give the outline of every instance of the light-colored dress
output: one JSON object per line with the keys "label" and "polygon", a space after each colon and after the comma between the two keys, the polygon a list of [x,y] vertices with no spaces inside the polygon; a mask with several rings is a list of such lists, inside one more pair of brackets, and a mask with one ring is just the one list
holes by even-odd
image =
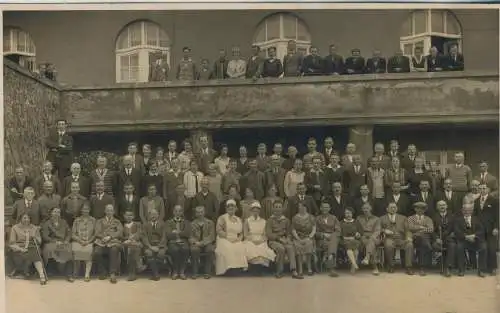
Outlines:
{"label": "light-colored dress", "polygon": [[[250,216],[245,222],[244,227],[244,242],[247,260],[248,260],[248,263],[262,265],[268,267],[270,263],[277,257],[273,250],[270,249],[267,243],[267,238],[265,234],[266,220],[260,217],[255,218]],[[259,244],[254,243],[256,241],[264,241]]]}
{"label": "light-colored dress", "polygon": [[77,218],[74,222],[72,229],[72,234],[73,242],[70,244],[72,245],[73,257],[75,261],[92,261],[93,243],[83,246],[75,240],[93,241],[95,237],[95,227],[96,221],[94,217],[81,217],[83,216]]}
{"label": "light-colored dress", "polygon": [[292,230],[296,230],[295,231],[300,240],[294,239],[293,241],[296,252],[296,254],[301,255],[312,254],[315,250],[315,245],[314,240],[309,237],[314,229],[315,223],[315,219],[312,215],[308,214],[302,215],[297,213],[292,220]]}
{"label": "light-colored dress", "polygon": [[246,61],[242,59],[233,59],[235,60],[230,60],[228,63],[227,73],[230,78],[244,78],[246,70]]}
{"label": "light-colored dress", "polygon": [[297,192],[297,186],[299,183],[303,183],[304,181],[305,172],[296,172],[292,170],[291,170],[286,173],[284,181],[284,190],[286,197],[290,198],[291,197],[295,196]]}
{"label": "light-colored dress", "polygon": [[[235,215],[231,217],[226,213],[218,218],[217,223],[217,234],[215,254],[216,258],[215,266],[216,268],[216,275],[223,275],[227,270],[235,268],[247,268],[248,266],[245,247],[242,241],[233,242],[229,241],[236,239],[242,235],[243,227],[241,219]],[[219,237],[220,232],[225,232],[226,238]]]}
{"label": "light-colored dress", "polygon": [[240,201],[241,211],[241,217],[243,221],[244,221],[250,217],[251,216],[251,212],[252,206],[255,202],[259,203],[259,201],[257,200],[251,200],[245,199]]}
{"label": "light-colored dress", "polygon": [[216,166],[218,172],[223,176],[225,175],[228,170],[228,167],[230,159],[229,157],[221,158],[222,157],[217,157],[216,159],[215,157],[214,163]]}
{"label": "light-colored dress", "polygon": [[[72,248],[69,242],[71,237],[71,231],[66,221],[62,219],[56,221],[49,219],[43,223],[41,231],[42,238],[44,243],[42,251],[43,257],[46,264],[50,259],[54,259],[58,263],[66,263],[72,259]],[[62,243],[59,244],[55,243],[58,241]]]}

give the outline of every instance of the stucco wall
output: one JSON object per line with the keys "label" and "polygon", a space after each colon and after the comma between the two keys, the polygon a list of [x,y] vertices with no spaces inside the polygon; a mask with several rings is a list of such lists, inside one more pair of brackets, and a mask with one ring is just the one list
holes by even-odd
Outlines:
{"label": "stucco wall", "polygon": [[5,177],[13,175],[16,165],[22,165],[26,167],[30,175],[35,176],[39,174],[47,152],[44,141],[49,129],[62,114],[60,104],[60,92],[57,87],[49,82],[37,79],[23,69],[9,61],[4,59],[4,85],[3,89],[4,95],[4,119],[5,139],[4,143],[5,151]]}
{"label": "stucco wall", "polygon": [[[174,64],[179,60],[183,46],[192,46],[194,58],[207,57],[213,60],[217,55],[219,48],[227,48],[235,44],[241,46],[243,54],[248,55],[256,25],[271,11],[197,11],[184,12],[118,11],[96,12],[87,11],[61,12],[4,12],[4,25],[19,26],[31,34],[36,44],[38,61],[53,62],[59,70],[59,81],[77,85],[99,85],[115,83],[115,38],[123,26],[136,19],[150,19],[160,24],[169,35],[173,43],[172,60]],[[295,12],[307,23],[313,42],[325,55],[329,44],[333,42],[338,45],[339,52],[345,55],[353,48],[360,48],[365,56],[370,56],[373,49],[378,48],[386,55],[392,55],[399,46],[399,38],[402,24],[409,14],[409,10],[345,10],[339,11],[312,10]],[[499,27],[497,10],[454,10],[462,25],[464,38],[463,45],[467,69],[472,70],[489,70],[498,68]]]}
{"label": "stucco wall", "polygon": [[343,124],[395,124],[450,121],[463,122],[486,119],[496,120],[498,116],[498,74],[450,72],[446,73],[427,73],[371,75],[362,75],[335,77],[288,78],[254,83],[250,81],[201,83],[194,87],[181,84],[141,84],[126,86],[104,87],[97,89],[77,88],[63,91],[63,101],[75,129],[81,130],[125,130],[131,127],[144,130],[161,129],[175,129],[195,127],[216,128],[224,127],[320,125]]}

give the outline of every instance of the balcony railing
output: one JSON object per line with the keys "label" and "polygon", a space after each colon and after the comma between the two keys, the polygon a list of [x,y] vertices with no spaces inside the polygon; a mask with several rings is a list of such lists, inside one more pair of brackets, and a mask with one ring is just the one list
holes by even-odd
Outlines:
{"label": "balcony railing", "polygon": [[374,74],[341,76],[288,78],[278,79],[206,81],[180,82],[127,83],[109,86],[83,87],[63,86],[62,101],[75,132],[168,129],[269,126],[303,125],[428,123],[445,122],[498,121],[499,95],[498,72],[442,72],[436,73]]}

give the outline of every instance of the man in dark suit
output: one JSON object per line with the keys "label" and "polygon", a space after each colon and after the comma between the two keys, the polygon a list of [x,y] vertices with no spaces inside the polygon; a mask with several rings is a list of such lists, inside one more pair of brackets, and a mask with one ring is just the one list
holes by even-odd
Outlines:
{"label": "man in dark suit", "polygon": [[164,198],[170,202],[170,199],[174,199],[176,196],[176,190],[177,186],[183,184],[184,174],[180,171],[179,164],[179,159],[174,159],[170,162],[171,166],[170,171],[163,175],[163,189],[162,194]]}
{"label": "man in dark suit", "polygon": [[407,172],[411,172],[413,169],[415,164],[415,159],[417,156],[417,149],[415,145],[413,144],[409,144],[411,145],[408,145],[406,153],[401,154],[401,167],[405,169]]}
{"label": "man in dark suit", "polygon": [[332,189],[333,191],[331,195],[326,197],[325,201],[329,203],[331,208],[330,213],[336,216],[339,221],[343,220],[345,212],[345,209],[351,205],[350,200],[342,191],[342,184],[339,182],[334,182],[332,185]]}
{"label": "man in dark suit", "polygon": [[195,153],[198,164],[199,170],[205,175],[209,174],[208,173],[209,164],[214,162],[215,156],[216,158],[216,151],[210,148],[209,149],[208,139],[206,136],[202,136],[199,138],[200,150]]}
{"label": "man in dark suit", "polygon": [[462,209],[462,214],[458,215],[454,222],[453,229],[457,244],[457,250],[458,276],[464,276],[465,266],[465,254],[466,250],[471,252],[471,255],[479,254],[478,262],[478,276],[485,277],[484,273],[487,269],[487,261],[486,257],[487,251],[485,239],[485,229],[482,224],[479,217],[473,215],[473,204],[469,202],[465,202]]}
{"label": "man in dark suit", "polygon": [[399,150],[399,142],[396,140],[391,140],[390,143],[390,148],[388,154],[388,155],[391,159],[393,158],[397,158],[401,159],[401,156]]}
{"label": "man in dark suit", "polygon": [[17,224],[20,220],[23,214],[27,213],[30,217],[32,225],[38,225],[42,222],[41,217],[39,204],[37,200],[34,200],[35,194],[34,187],[29,186],[24,189],[23,193],[24,195],[24,199],[20,199],[15,202],[12,209],[12,213],[10,222],[10,226]]}
{"label": "man in dark suit", "polygon": [[51,162],[47,161],[45,161],[43,166],[42,173],[35,181],[34,187],[35,189],[36,194],[38,197],[43,194],[43,186],[46,181],[48,181],[52,182],[53,189],[53,193],[56,194],[60,194],[62,187],[61,188],[61,183],[56,175],[53,175],[52,172],[53,166]]}
{"label": "man in dark suit", "polygon": [[287,171],[288,171],[292,169],[295,163],[296,158],[297,160],[298,151],[296,147],[294,146],[289,146],[287,150],[287,157],[283,162],[281,167]]}
{"label": "man in dark suit", "polygon": [[145,172],[145,168],[144,159],[139,153],[138,155],[138,145],[136,142],[132,142],[128,144],[128,154],[123,157],[130,157],[132,165],[132,167],[138,170],[141,174]]}
{"label": "man in dark suit", "polygon": [[442,274],[447,277],[451,277],[451,269],[455,266],[456,247],[455,236],[453,232],[453,227],[456,216],[449,211],[446,201],[442,200],[438,200],[436,205],[437,207],[437,214],[433,217],[434,229],[433,237],[434,237],[433,249],[436,251],[440,251],[444,254],[441,256],[443,264],[442,268],[443,270]]}
{"label": "man in dark suit", "polygon": [[[430,185],[428,181],[426,180],[422,180],[419,186],[420,192],[415,195],[412,200],[413,204],[419,202],[424,202],[427,206],[426,215],[427,215],[431,217],[435,215],[435,202],[434,197],[430,191]],[[411,214],[415,214],[412,211]]]}
{"label": "man in dark suit", "polygon": [[69,174],[70,167],[73,161],[73,139],[67,132],[67,121],[63,119],[59,119],[56,123],[56,128],[50,131],[48,136],[45,141],[45,145],[49,150],[46,157],[46,160],[51,162],[54,166],[54,170],[58,172],[59,179],[61,180]]}
{"label": "man in dark suit", "polygon": [[347,57],[345,63],[345,67],[346,73],[350,75],[355,74],[363,74],[365,71],[365,60],[361,55],[360,49],[355,48],[351,50],[351,56]]}
{"label": "man in dark suit", "polygon": [[116,172],[116,176],[114,185],[114,189],[113,193],[117,198],[123,196],[125,184],[129,183],[133,185],[135,191],[140,191],[142,175],[141,171],[138,167],[134,167],[133,158],[130,154],[123,157],[123,168],[122,168]]}
{"label": "man in dark suit", "polygon": [[117,205],[120,218],[124,216],[124,213],[130,211],[134,213],[134,221],[140,221],[139,209],[139,205],[140,197],[136,194],[133,193],[135,192],[134,185],[130,182],[126,182],[124,186],[124,190],[120,194],[120,195],[117,199]]}
{"label": "man in dark suit", "polygon": [[458,46],[454,43],[450,48],[449,53],[445,61],[446,69],[448,71],[464,71],[464,55],[458,52]]}
{"label": "man in dark suit", "polygon": [[267,147],[265,143],[259,143],[257,147],[257,157],[256,155],[257,165],[259,171],[264,172],[269,168],[270,158],[267,154]]}
{"label": "man in dark suit", "polygon": [[389,58],[388,64],[387,67],[387,72],[390,73],[409,73],[410,71],[410,59],[406,56],[404,56],[402,50],[398,50],[393,57]]}
{"label": "man in dark suit", "polygon": [[351,197],[355,197],[359,195],[359,191],[361,186],[367,184],[367,168],[361,164],[362,162],[361,157],[358,153],[357,155],[353,155],[353,161],[352,165],[348,166],[345,171],[343,180],[344,184],[344,189],[348,192]]}
{"label": "man in dark suit", "polygon": [[101,154],[97,158],[97,168],[90,173],[91,190],[91,194],[96,194],[96,183],[100,181],[104,181],[104,192],[108,194],[113,195],[113,187],[115,184],[116,175],[115,172],[108,168],[107,169],[108,162],[107,158]]}
{"label": "man in dark suit", "polygon": [[411,205],[410,200],[407,194],[401,192],[401,183],[399,182],[393,182],[391,190],[392,191],[387,194],[387,202],[390,203],[395,203],[397,207],[397,212],[407,217],[411,215],[410,209]]}
{"label": "man in dark suit", "polygon": [[272,155],[271,158],[271,167],[265,173],[265,180],[266,190],[269,190],[270,186],[275,185],[277,189],[279,197],[283,198],[285,197],[284,188],[284,179],[286,174],[286,170],[281,167],[281,158],[277,155]]}
{"label": "man in dark suit", "polygon": [[88,199],[90,195],[90,180],[86,177],[81,174],[81,165],[78,163],[73,163],[71,166],[71,175],[64,178],[62,185],[61,195],[63,198],[67,196],[71,193],[71,186],[72,182],[78,182],[80,187],[79,194]]}
{"label": "man in dark suit", "polygon": [[209,181],[205,176],[200,183],[201,187],[201,191],[195,195],[192,204],[190,208],[188,213],[186,207],[186,214],[188,219],[192,219],[194,215],[194,208],[201,206],[205,207],[206,217],[214,221],[218,218],[219,214],[219,207],[220,203],[215,194],[209,190]]}
{"label": "man in dark suit", "polygon": [[444,186],[444,191],[438,192],[435,198],[435,201],[445,201],[447,205],[447,209],[453,214],[457,214],[460,213],[462,207],[463,197],[457,193],[452,190],[452,180],[448,178],[444,180],[443,188]]}
{"label": "man in dark suit", "polygon": [[302,67],[302,69],[304,76],[316,76],[323,75],[324,71],[324,66],[323,59],[319,54],[319,50],[316,46],[311,46],[310,49],[310,54],[306,56],[303,60]]}
{"label": "man in dark suit", "polygon": [[380,163],[380,167],[384,169],[386,169],[390,167],[391,163],[391,158],[385,154],[385,148],[383,144],[379,142],[374,145],[374,154],[371,159],[371,160],[375,159]]}
{"label": "man in dark suit", "polygon": [[318,215],[318,208],[314,199],[310,196],[306,194],[306,187],[304,183],[299,183],[297,186],[297,194],[287,199],[286,204],[286,208],[287,216],[291,219],[296,215],[298,211],[298,207],[299,203],[303,203],[307,208],[309,213],[314,215]]}
{"label": "man in dark suit", "polygon": [[380,50],[374,50],[373,52],[373,56],[367,60],[366,69],[367,73],[379,74],[387,72],[386,71],[387,67],[386,60],[385,58],[381,56],[381,54]]}
{"label": "man in dark suit", "polygon": [[14,177],[10,178],[7,183],[12,199],[15,201],[23,198],[24,189],[27,187],[35,187],[35,185],[31,178],[26,174],[24,169],[21,165],[15,168],[15,173]]}
{"label": "man in dark suit", "polygon": [[369,204],[372,209],[374,207],[374,203],[373,199],[370,194],[370,191],[368,185],[364,184],[360,186],[359,191],[359,196],[353,198],[352,205],[353,203],[353,208],[355,211],[356,216],[358,216],[362,215],[362,208],[367,204]]}
{"label": "man in dark suit", "polygon": [[148,193],[148,189],[151,184],[155,185],[156,187],[157,192],[159,196],[162,196],[163,188],[163,183],[164,179],[162,175],[158,172],[158,167],[156,163],[151,163],[149,168],[149,172],[144,176],[142,177],[141,182],[141,191],[140,195],[145,197]]}
{"label": "man in dark suit", "polygon": [[327,179],[325,172],[321,169],[322,165],[322,159],[319,157],[313,157],[312,164],[312,169],[305,173],[304,179],[304,183],[307,189],[307,194],[313,197],[316,202],[318,208],[319,208],[322,200],[325,197],[329,194],[329,187]]}
{"label": "man in dark suit", "polygon": [[339,75],[344,74],[344,60],[342,56],[337,53],[337,49],[335,45],[331,44],[329,48],[329,55],[325,57],[324,62],[324,73],[327,75]]}
{"label": "man in dark suit", "polygon": [[487,184],[486,185],[490,190],[490,192],[494,192],[498,190],[498,180],[495,176],[488,172],[488,164],[486,161],[482,161],[479,165],[480,171],[479,175],[474,178],[476,180],[483,184]]}
{"label": "man in dark suit", "polygon": [[323,158],[325,161],[324,167],[330,164],[331,157],[333,154],[337,154],[337,153],[334,149],[334,141],[332,137],[326,137],[324,140],[323,154]]}
{"label": "man in dark suit", "polygon": [[[249,163],[249,169],[240,179],[240,190],[243,195],[246,188],[250,188],[253,192],[256,200],[260,201],[264,198],[265,194],[265,174],[258,170],[257,165],[257,161],[253,158]],[[208,217],[208,210],[207,215]]]}
{"label": "man in dark suit", "polygon": [[103,181],[98,181],[95,186],[96,190],[96,194],[90,197],[91,211],[91,215],[97,220],[103,218],[105,215],[105,209],[107,205],[111,204],[115,208],[115,202],[113,196],[109,195],[104,192],[105,188]]}
{"label": "man in dark suit", "polygon": [[479,187],[480,193],[480,197],[474,201],[474,216],[478,217],[484,228],[487,252],[486,268],[488,272],[495,276],[497,268],[498,235],[499,236],[499,200],[489,194],[489,189],[486,184],[481,184]]}
{"label": "man in dark suit", "polygon": [[344,167],[340,165],[340,158],[338,154],[332,153],[330,157],[328,164],[325,169],[325,174],[327,181],[330,187],[335,182],[339,182],[343,184],[344,171],[345,171]]}
{"label": "man in dark suit", "polygon": [[145,249],[144,253],[149,267],[152,273],[151,279],[156,281],[160,280],[159,270],[165,259],[167,247],[166,228],[165,224],[159,217],[159,213],[154,209],[152,209],[149,214],[149,220],[143,224],[143,230],[142,241]]}

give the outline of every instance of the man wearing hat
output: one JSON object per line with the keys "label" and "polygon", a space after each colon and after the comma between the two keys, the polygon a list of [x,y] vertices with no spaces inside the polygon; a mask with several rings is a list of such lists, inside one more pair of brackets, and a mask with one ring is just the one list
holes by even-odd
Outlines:
{"label": "man wearing hat", "polygon": [[418,255],[418,261],[420,269],[420,275],[425,277],[425,268],[430,267],[432,260],[432,251],[431,238],[434,231],[434,224],[431,218],[425,215],[427,208],[427,204],[421,201],[414,203],[413,207],[416,213],[408,218],[408,227],[413,236],[414,242],[414,246]]}

